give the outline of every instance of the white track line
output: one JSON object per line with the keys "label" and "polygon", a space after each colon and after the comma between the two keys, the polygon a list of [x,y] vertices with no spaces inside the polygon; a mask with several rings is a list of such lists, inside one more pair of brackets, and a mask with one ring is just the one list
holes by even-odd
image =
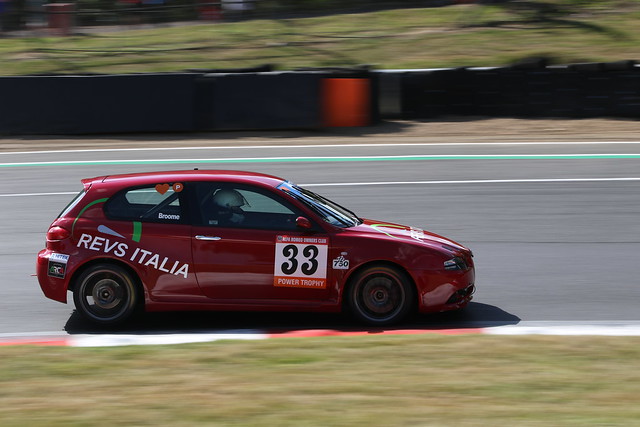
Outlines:
{"label": "white track line", "polygon": [[106,164],[111,165],[135,165],[150,164],[165,165],[187,163],[191,164],[204,163],[248,163],[277,162],[334,162],[351,161],[355,162],[368,161],[412,161],[435,160],[547,160],[582,159],[602,160],[613,159],[638,159],[640,153],[587,153],[565,154],[546,154],[432,154],[380,155],[320,156],[244,157],[191,158],[177,159],[119,159],[97,160],[69,160],[49,161],[15,162],[0,163],[0,167],[23,167],[56,166],[62,165],[67,166],[86,166]]}
{"label": "white track line", "polygon": [[70,337],[70,345],[76,347],[106,347],[136,345],[164,345],[194,343],[212,342],[222,340],[261,340],[269,338],[268,334],[254,331],[240,331],[236,333],[223,332],[219,333],[199,333],[163,334],[138,335],[132,334],[83,335],[74,335]]}
{"label": "white track line", "polygon": [[[74,335],[57,332],[5,333],[0,335],[0,345],[57,345],[79,347],[105,347],[139,345],[163,345],[210,342],[222,340],[259,340],[290,337],[290,334],[269,333],[265,331],[247,329],[249,330],[229,330],[170,334],[172,333],[140,334],[82,334]],[[573,322],[569,321],[549,322],[524,322],[518,324],[475,328],[471,325],[467,328],[437,330],[433,329],[387,330],[379,332],[383,335],[406,334],[441,334],[459,336],[475,334],[515,336],[513,335],[584,336],[640,337],[640,321],[592,322]],[[335,330],[322,330],[322,337],[339,336],[344,332]],[[352,333],[353,337],[371,335],[369,330]],[[301,330],[300,337],[311,336],[304,333],[314,330]]]}
{"label": "white track line", "polygon": [[12,151],[0,152],[0,155],[21,155],[38,154],[71,153],[112,152],[157,151],[214,150],[279,149],[320,148],[340,148],[344,147],[353,148],[361,147],[365,148],[374,147],[384,147],[412,146],[416,147],[445,146],[527,146],[568,145],[613,145],[617,144],[626,145],[640,144],[640,141],[559,141],[533,142],[493,142],[427,143],[385,143],[377,144],[373,143],[365,144],[352,143],[342,144],[338,142],[333,144],[326,144],[264,145],[210,146],[166,147],[128,148],[96,149],[52,150],[28,151]]}
{"label": "white track line", "polygon": [[565,336],[640,336],[640,325],[634,324],[600,325],[568,324],[568,325],[533,326],[521,325],[509,325],[492,328],[486,328],[482,334],[497,335],[542,335]]}
{"label": "white track line", "polygon": [[0,194],[0,197],[21,197],[42,196],[67,195],[69,195],[78,194],[79,190],[78,191],[72,192],[63,192],[41,193],[22,193],[4,194]]}
{"label": "white track line", "polygon": [[586,178],[530,179],[500,179],[478,180],[451,180],[429,181],[391,181],[369,182],[330,183],[302,184],[300,186],[307,187],[338,186],[367,186],[390,185],[436,185],[459,184],[479,184],[512,183],[566,183],[589,182],[629,182],[640,181],[640,177],[619,177],[617,178]]}

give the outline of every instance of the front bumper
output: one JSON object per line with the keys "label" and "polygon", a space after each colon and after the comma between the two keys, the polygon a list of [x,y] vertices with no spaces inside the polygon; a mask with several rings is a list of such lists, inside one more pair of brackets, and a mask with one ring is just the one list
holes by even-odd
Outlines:
{"label": "front bumper", "polygon": [[419,296],[419,311],[423,313],[447,311],[463,308],[473,299],[473,295],[476,289],[475,282],[475,269],[472,267],[464,271],[448,271],[436,272],[424,271],[417,277],[414,276]]}

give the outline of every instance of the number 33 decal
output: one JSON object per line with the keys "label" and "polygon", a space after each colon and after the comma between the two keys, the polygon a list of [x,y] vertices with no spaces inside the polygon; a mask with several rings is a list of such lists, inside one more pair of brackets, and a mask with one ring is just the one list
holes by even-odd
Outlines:
{"label": "number 33 decal", "polygon": [[[281,271],[286,275],[293,275],[297,270],[299,265],[298,258],[299,251],[297,246],[293,244],[289,244],[284,247],[282,251],[284,256],[287,257],[287,261],[281,265]],[[310,245],[303,248],[302,253],[306,261],[302,263],[301,270],[304,275],[311,276],[318,270],[318,264],[317,257],[319,253],[318,247]]]}
{"label": "number 33 decal", "polygon": [[300,237],[278,236],[276,242],[276,246],[274,268],[274,286],[295,287],[326,288],[327,264],[328,242],[326,238],[306,238]]}

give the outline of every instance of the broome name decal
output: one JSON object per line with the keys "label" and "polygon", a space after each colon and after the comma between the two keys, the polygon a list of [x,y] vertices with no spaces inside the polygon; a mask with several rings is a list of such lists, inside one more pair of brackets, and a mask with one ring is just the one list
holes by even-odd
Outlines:
{"label": "broome name decal", "polygon": [[325,289],[327,285],[327,271],[328,239],[323,237],[277,236],[275,248],[274,277],[274,287],[289,287],[304,288]]}
{"label": "broome name decal", "polygon": [[157,270],[186,278],[188,275],[189,265],[176,260],[171,260],[156,253],[140,248],[130,248],[126,243],[112,240],[110,239],[83,233],[78,242],[77,247],[82,247],[86,249],[105,253],[106,254],[111,254],[119,258],[127,259],[132,262],[135,262],[146,267],[152,267]]}

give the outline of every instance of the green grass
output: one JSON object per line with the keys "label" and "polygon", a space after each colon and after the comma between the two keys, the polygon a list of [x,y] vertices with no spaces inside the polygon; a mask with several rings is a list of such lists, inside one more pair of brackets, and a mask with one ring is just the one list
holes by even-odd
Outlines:
{"label": "green grass", "polygon": [[506,65],[529,57],[546,56],[556,63],[609,61],[640,58],[640,1],[609,0],[602,2],[588,2],[560,16],[535,16],[530,12],[494,6],[464,5],[439,8],[401,9],[358,14],[346,14],[282,20],[259,19],[241,22],[203,23],[178,27],[91,33],[67,37],[0,38],[0,75],[19,75],[39,73],[113,73],[180,71],[190,69],[217,69],[246,67],[272,63],[279,69],[289,70],[301,67],[344,67],[368,64],[379,69]]}
{"label": "green grass", "polygon": [[43,347],[6,347],[0,349],[0,424],[4,426],[41,425],[282,425],[425,425],[612,426],[635,425],[640,417],[640,338],[560,337],[434,336],[411,336],[307,338],[285,338],[254,342],[236,341],[161,347],[127,347],[90,349]]}

